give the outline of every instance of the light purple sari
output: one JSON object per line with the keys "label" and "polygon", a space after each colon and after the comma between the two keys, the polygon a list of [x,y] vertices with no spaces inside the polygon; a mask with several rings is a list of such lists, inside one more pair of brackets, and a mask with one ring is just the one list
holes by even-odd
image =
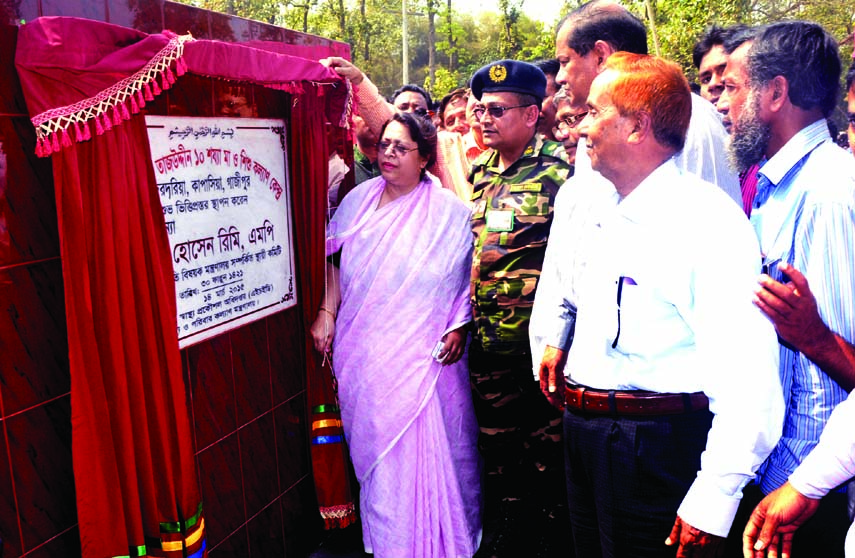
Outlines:
{"label": "light purple sari", "polygon": [[480,464],[477,448],[478,429],[472,405],[465,357],[453,365],[442,366],[430,354],[444,334],[472,320],[469,302],[469,271],[473,242],[468,208],[451,193],[429,179],[423,180],[412,192],[376,209],[386,183],[382,177],[364,182],[345,197],[329,226],[327,255],[342,249],[340,274],[342,299],[337,316],[333,355],[344,427],[359,485],[364,547],[378,558],[471,558],[480,543]]}

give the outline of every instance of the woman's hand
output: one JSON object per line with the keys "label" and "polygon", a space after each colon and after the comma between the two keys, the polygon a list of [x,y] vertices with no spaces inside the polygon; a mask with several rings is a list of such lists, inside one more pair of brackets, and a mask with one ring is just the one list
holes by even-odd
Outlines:
{"label": "woman's hand", "polygon": [[438,356],[438,360],[444,365],[449,365],[458,361],[462,356],[464,351],[467,333],[464,325],[444,335],[442,339],[444,343],[444,347]]}
{"label": "woman's hand", "polygon": [[332,349],[332,342],[335,332],[335,320],[332,314],[323,308],[318,313],[317,317],[311,327],[310,332],[312,336],[315,349],[322,354],[329,354]]}

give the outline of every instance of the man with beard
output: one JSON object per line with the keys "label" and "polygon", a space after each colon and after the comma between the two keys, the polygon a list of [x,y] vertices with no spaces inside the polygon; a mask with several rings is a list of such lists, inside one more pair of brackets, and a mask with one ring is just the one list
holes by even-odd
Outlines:
{"label": "man with beard", "polygon": [[[499,519],[509,523],[495,530],[496,538],[485,542],[479,556],[522,556],[535,551],[532,543],[558,515],[567,517],[562,490],[554,488],[563,478],[560,413],[551,407],[533,380],[528,335],[529,319],[553,216],[553,200],[572,169],[564,160],[563,147],[536,134],[542,100],[546,93],[546,79],[542,71],[530,63],[502,59],[480,68],[471,79],[471,92],[478,103],[474,108],[487,149],[473,162],[469,180],[473,185],[471,224],[475,235],[471,280],[471,300],[475,329],[469,351],[470,378],[476,415],[481,433],[479,444],[485,463],[485,525]],[[543,539],[542,556],[550,556],[567,544]],[[550,528],[547,532],[559,536],[563,533]]]}
{"label": "man with beard", "polygon": [[[730,154],[735,167],[741,171],[761,161],[751,221],[759,238],[764,274],[797,295],[804,295],[808,281],[822,321],[844,341],[851,343],[855,337],[855,269],[855,251],[855,160],[831,140],[825,120],[836,105],[841,67],[836,41],[817,24],[797,21],[773,24],[760,30],[754,39],[735,49],[725,71],[725,90],[718,105],[732,125]],[[792,332],[772,316],[780,338],[781,377],[787,411],[782,438],[760,470],[755,483],[747,487],[729,542],[734,553],[741,550],[739,519],[742,524],[761,498],[783,485],[816,444],[834,408],[846,398],[853,379],[830,367],[824,370],[808,345],[797,347],[785,342]],[[845,491],[833,491],[823,498],[816,515],[797,532],[792,543],[796,556],[842,556],[848,517]],[[797,286],[794,269],[804,274],[804,289]],[[764,276],[760,287],[766,288]]]}
{"label": "man with beard", "polygon": [[[701,84],[701,96],[709,100],[712,104],[717,105],[724,88],[723,74],[729,57],[737,47],[752,37],[755,30],[740,24],[725,28],[714,26],[708,30],[695,46],[693,52],[693,61],[699,72],[699,80]],[[739,182],[742,199],[742,207],[747,216],[750,216],[753,200],[756,194],[757,174],[758,167],[756,164],[739,173]],[[723,122],[726,129],[730,133],[730,121],[725,118]]]}

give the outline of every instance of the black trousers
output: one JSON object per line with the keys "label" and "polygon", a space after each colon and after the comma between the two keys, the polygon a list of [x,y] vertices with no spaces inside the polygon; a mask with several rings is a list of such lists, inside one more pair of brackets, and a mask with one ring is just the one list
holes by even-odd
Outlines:
{"label": "black trousers", "polygon": [[713,415],[706,410],[683,414],[651,417],[617,417],[601,415],[581,415],[568,410],[564,414],[565,461],[570,519],[577,556],[587,558],[613,557],[618,558],[675,557],[677,547],[667,547],[664,543],[675,520],[677,510],[700,468],[700,456],[705,447]]}

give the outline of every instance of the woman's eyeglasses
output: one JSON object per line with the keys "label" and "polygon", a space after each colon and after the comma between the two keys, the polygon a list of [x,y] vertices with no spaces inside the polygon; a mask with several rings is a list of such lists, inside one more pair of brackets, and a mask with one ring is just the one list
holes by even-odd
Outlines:
{"label": "woman's eyeglasses", "polygon": [[418,149],[418,147],[408,148],[397,142],[393,142],[388,140],[380,140],[376,146],[379,152],[384,153],[391,147],[396,156],[400,157],[404,157],[408,152],[414,151]]}

